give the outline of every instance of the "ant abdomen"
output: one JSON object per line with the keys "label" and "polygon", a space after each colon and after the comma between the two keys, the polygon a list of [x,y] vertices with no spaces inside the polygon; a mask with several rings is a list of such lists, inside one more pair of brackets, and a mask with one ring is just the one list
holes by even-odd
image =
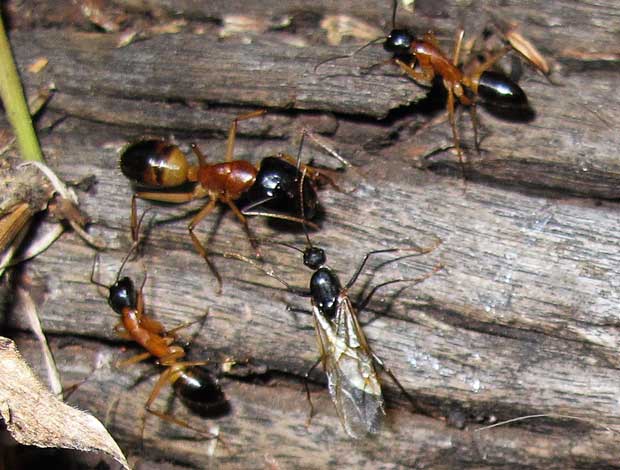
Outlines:
{"label": "ant abdomen", "polygon": [[200,366],[186,367],[180,372],[173,384],[174,391],[179,398],[190,410],[203,417],[214,418],[226,415],[230,410],[230,405],[221,389],[217,380],[207,368]]}
{"label": "ant abdomen", "polygon": [[507,108],[513,109],[518,108],[524,109],[529,107],[527,96],[520,86],[504,74],[494,71],[485,71],[478,79],[477,93],[483,103],[494,107]]}
{"label": "ant abdomen", "polygon": [[170,188],[179,186],[188,181],[188,174],[190,166],[184,153],[175,145],[164,140],[154,139],[144,139],[133,143],[124,148],[120,157],[120,167],[122,172],[127,178],[140,185],[156,188]]}

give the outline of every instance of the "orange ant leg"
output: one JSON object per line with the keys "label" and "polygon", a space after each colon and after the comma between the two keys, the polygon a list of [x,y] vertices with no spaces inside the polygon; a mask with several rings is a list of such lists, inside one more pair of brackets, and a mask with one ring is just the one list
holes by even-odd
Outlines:
{"label": "orange ant leg", "polygon": [[424,68],[423,67],[421,71],[417,71],[412,67],[399,59],[394,59],[394,63],[398,65],[404,73],[411,77],[414,81],[422,83],[431,83],[435,76],[435,71],[431,68]]}
{"label": "orange ant leg", "polygon": [[[123,368],[131,365],[136,364],[152,357],[152,354],[148,352],[144,352],[133,356],[127,359],[122,360],[116,362],[115,366],[118,368]],[[129,338],[132,339],[134,338]]]}
{"label": "orange ant leg", "polygon": [[[464,177],[465,173],[464,162],[456,123],[455,102],[454,97],[455,93],[454,89],[455,85],[459,87],[459,100],[464,104],[468,104],[466,98],[463,94],[460,84],[448,84],[444,79],[444,83],[448,91],[448,105],[447,103],[450,123],[453,135],[453,139],[459,160],[462,176]],[[452,63],[456,68],[458,65],[461,47],[464,34],[462,29],[457,32],[453,55]],[[473,131],[477,134],[476,130]]]}
{"label": "orange ant leg", "polygon": [[[208,361],[199,361],[191,362],[178,362],[166,369],[161,375],[153,388],[149,397],[145,405],[145,410],[149,413],[154,415],[165,421],[170,422],[194,431],[210,439],[218,439],[218,436],[198,428],[192,426],[185,421],[163,412],[153,409],[152,406],[154,402],[159,395],[163,386],[167,384],[171,385],[177,381],[186,368],[196,366],[202,366],[208,364]],[[146,415],[143,420],[141,434],[143,436],[146,423]]]}
{"label": "orange ant leg", "polygon": [[207,311],[203,318],[183,323],[170,330],[165,331],[165,335],[167,336],[176,338],[177,336],[177,332],[181,330],[189,327],[194,324],[201,322],[204,322],[209,313],[209,312],[208,308]]}
{"label": "orange ant leg", "polygon": [[[314,183],[315,183],[321,179],[325,180],[331,186],[336,190],[340,192],[343,192],[339,185],[335,181],[334,172],[326,169],[321,169],[305,164],[301,164],[299,169],[305,170],[308,178]],[[275,156],[293,165],[297,165],[298,160],[290,154],[280,153]],[[350,166],[349,162],[345,163]]]}
{"label": "orange ant leg", "polygon": [[169,193],[147,192],[137,192],[134,196],[141,199],[150,200],[161,202],[178,203],[184,203],[189,202],[200,197],[195,190],[191,192],[177,193]]}
{"label": "orange ant leg", "polygon": [[261,258],[260,250],[257,242],[248,225],[247,219],[232,200],[227,200],[225,201],[243,226],[246,233],[248,239],[252,247],[255,251],[257,258]]}
{"label": "orange ant leg", "polygon": [[[168,346],[168,352],[164,355],[158,358],[157,362],[163,366],[168,367],[174,364],[178,364],[178,360],[186,356],[185,350],[180,346],[173,346]],[[166,339],[171,343],[175,340],[172,336]]]}
{"label": "orange ant leg", "polygon": [[460,145],[460,140],[456,124],[456,122],[454,92],[451,86],[446,86],[448,93],[447,105],[448,113],[450,124],[452,131],[454,144],[458,157],[462,175],[464,176],[465,171],[462,151]]}
{"label": "orange ant leg", "polygon": [[227,141],[227,145],[225,157],[225,161],[229,162],[233,161],[234,147],[236,136],[238,124],[241,121],[246,120],[265,115],[267,111],[265,109],[251,112],[238,116],[232,120],[229,130]]}
{"label": "orange ant leg", "polygon": [[118,337],[124,340],[133,341],[133,338],[130,333],[127,332],[122,322],[120,321],[114,326],[114,330]]}
{"label": "orange ant leg", "polygon": [[461,47],[464,35],[464,31],[465,30],[461,29],[456,33],[456,37],[455,44],[453,54],[453,60],[452,62],[455,67],[457,67],[459,62]]}
{"label": "orange ant leg", "polygon": [[216,268],[209,259],[207,251],[194,233],[194,229],[199,222],[200,222],[213,211],[217,203],[217,199],[210,199],[209,203],[200,210],[198,214],[191,220],[188,226],[188,230],[195,248],[206,262],[217,281],[218,285],[218,293],[221,293],[222,289],[222,280]]}

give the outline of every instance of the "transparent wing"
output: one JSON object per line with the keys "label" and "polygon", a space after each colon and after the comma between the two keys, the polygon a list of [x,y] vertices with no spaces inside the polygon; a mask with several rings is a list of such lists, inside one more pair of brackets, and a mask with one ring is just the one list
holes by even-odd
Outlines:
{"label": "transparent wing", "polygon": [[376,433],[379,429],[384,413],[384,404],[379,381],[374,366],[371,352],[367,348],[365,338],[354,316],[355,314],[347,298],[344,302],[339,302],[335,325],[327,319],[318,309],[314,309],[318,337],[322,361],[328,382],[328,389],[342,424],[348,435],[354,438],[362,437],[368,433]]}

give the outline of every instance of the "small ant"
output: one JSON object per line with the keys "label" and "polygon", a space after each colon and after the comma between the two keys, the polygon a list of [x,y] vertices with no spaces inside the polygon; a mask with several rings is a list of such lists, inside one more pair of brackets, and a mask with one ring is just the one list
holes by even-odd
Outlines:
{"label": "small ant", "polygon": [[[303,186],[304,211],[309,217],[303,220],[291,214],[298,214],[301,208],[297,189],[301,166],[308,169],[312,183],[323,177],[335,185],[328,176],[318,170],[300,164],[300,154],[297,159],[287,154],[264,158],[259,169],[246,160],[232,160],[238,122],[264,115],[267,111],[259,110],[239,116],[232,120],[228,135],[225,162],[208,164],[205,156],[194,143],[191,148],[198,160],[198,165],[190,165],[186,157],[177,146],[164,140],[150,139],[138,141],[124,148],[120,157],[120,167],[123,174],[138,185],[155,189],[177,188],[188,182],[199,182],[190,192],[159,192],[139,191],[134,194],[132,201],[136,198],[173,203],[183,203],[208,197],[209,201],[192,219],[188,225],[188,230],[194,246],[207,263],[217,280],[220,292],[222,283],[219,273],[208,257],[207,249],[198,239],[194,232],[195,226],[214,210],[219,201],[227,204],[243,226],[247,236],[258,257],[260,253],[255,238],[251,233],[245,215],[258,215],[300,223],[318,229],[317,225],[310,221],[317,213],[318,200],[314,185],[307,179]],[[319,142],[321,146],[346,165],[346,161],[336,153]],[[132,209],[132,227],[136,227],[136,212]],[[240,210],[235,201],[241,201],[245,204]],[[307,134],[313,136],[309,131],[304,131],[302,138]]]}
{"label": "small ant", "polygon": [[[479,151],[477,128],[476,103],[479,98],[483,103],[499,108],[530,110],[526,94],[516,83],[504,74],[489,69],[508,52],[508,48],[503,49],[469,71],[459,68],[459,56],[464,33],[462,29],[458,32],[452,58],[448,58],[441,50],[433,33],[429,31],[420,39],[405,29],[396,29],[395,22],[397,2],[394,0],[392,23],[394,28],[385,39],[383,46],[385,50],[393,54],[392,61],[400,67],[402,71],[415,81],[424,84],[431,84],[436,76],[440,77],[448,94],[447,106],[454,144],[462,167],[463,161],[455,115],[455,99],[470,109],[474,131],[476,147]],[[420,70],[415,69],[417,64]]]}
{"label": "small ant", "polygon": [[[153,408],[154,402],[166,384],[171,385],[175,393],[188,408],[202,417],[215,418],[225,415],[230,411],[230,406],[217,380],[205,366],[209,361],[183,361],[185,350],[181,346],[174,344],[177,338],[175,332],[189,325],[185,324],[167,332],[159,321],[148,316],[144,311],[143,287],[146,280],[146,273],[141,286],[137,291],[133,281],[127,276],[120,278],[121,271],[137,244],[134,240],[134,244],[123,260],[113,284],[109,287],[95,279],[95,270],[98,269],[99,255],[95,257],[91,274],[91,282],[99,287],[105,288],[108,292],[107,298],[110,306],[122,318],[114,330],[124,339],[134,341],[147,351],[119,363],[124,366],[138,363],[153,356],[164,369],[153,388],[145,405],[146,411],[162,419],[190,429],[212,438],[217,437],[191,426],[186,422],[166,413]],[[142,429],[144,431],[145,419]]]}
{"label": "small ant", "polygon": [[[313,246],[306,230],[305,232],[308,245],[304,250],[284,243],[278,243],[303,253],[303,264],[313,271],[308,290],[294,287],[273,271],[238,253],[224,253],[224,257],[235,259],[251,264],[286,287],[288,291],[300,296],[311,298],[313,317],[320,357],[305,375],[307,396],[311,408],[310,417],[314,414],[307,379],[318,364],[322,363],[327,379],[329,392],[345,432],[352,438],[359,438],[369,433],[377,433],[385,411],[380,381],[376,371],[376,366],[384,370],[410,402],[414,403],[413,399],[382,360],[372,350],[358,321],[358,313],[364,309],[378,289],[391,284],[403,282],[420,283],[442,268],[440,263],[429,273],[413,279],[400,279],[388,281],[375,286],[356,309],[348,293],[358,278],[370,257],[377,254],[401,251],[400,249],[384,249],[368,252],[350,279],[343,288],[338,276],[326,263],[326,255],[323,249]],[[439,241],[430,248],[414,248],[418,254],[429,253],[438,245]]]}

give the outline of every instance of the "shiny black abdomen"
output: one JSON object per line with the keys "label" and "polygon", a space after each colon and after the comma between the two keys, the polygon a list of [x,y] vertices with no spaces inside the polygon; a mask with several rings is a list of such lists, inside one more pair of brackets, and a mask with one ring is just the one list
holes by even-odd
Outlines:
{"label": "shiny black abdomen", "polygon": [[186,369],[178,379],[173,383],[173,387],[176,394],[189,409],[201,416],[211,418],[216,418],[227,414],[230,410],[230,405],[221,389],[217,380],[206,367],[195,366]]}
{"label": "shiny black abdomen", "polygon": [[529,107],[527,97],[525,93],[518,84],[505,75],[501,73],[493,71],[486,71],[480,76],[478,86],[478,95],[482,102],[491,106],[505,108],[525,108]]}
{"label": "shiny black abdomen", "polygon": [[[296,217],[302,217],[299,186],[301,174],[295,166],[278,157],[267,157],[262,160],[255,182],[250,189],[246,192],[240,205],[244,209],[268,210]],[[315,189],[307,177],[304,181],[304,219],[311,220],[317,215],[318,198]]]}
{"label": "shiny black abdomen", "polygon": [[329,267],[321,267],[313,273],[310,283],[310,290],[314,305],[325,314],[326,317],[333,319],[336,314],[338,296],[342,290],[340,282],[336,274]]}

